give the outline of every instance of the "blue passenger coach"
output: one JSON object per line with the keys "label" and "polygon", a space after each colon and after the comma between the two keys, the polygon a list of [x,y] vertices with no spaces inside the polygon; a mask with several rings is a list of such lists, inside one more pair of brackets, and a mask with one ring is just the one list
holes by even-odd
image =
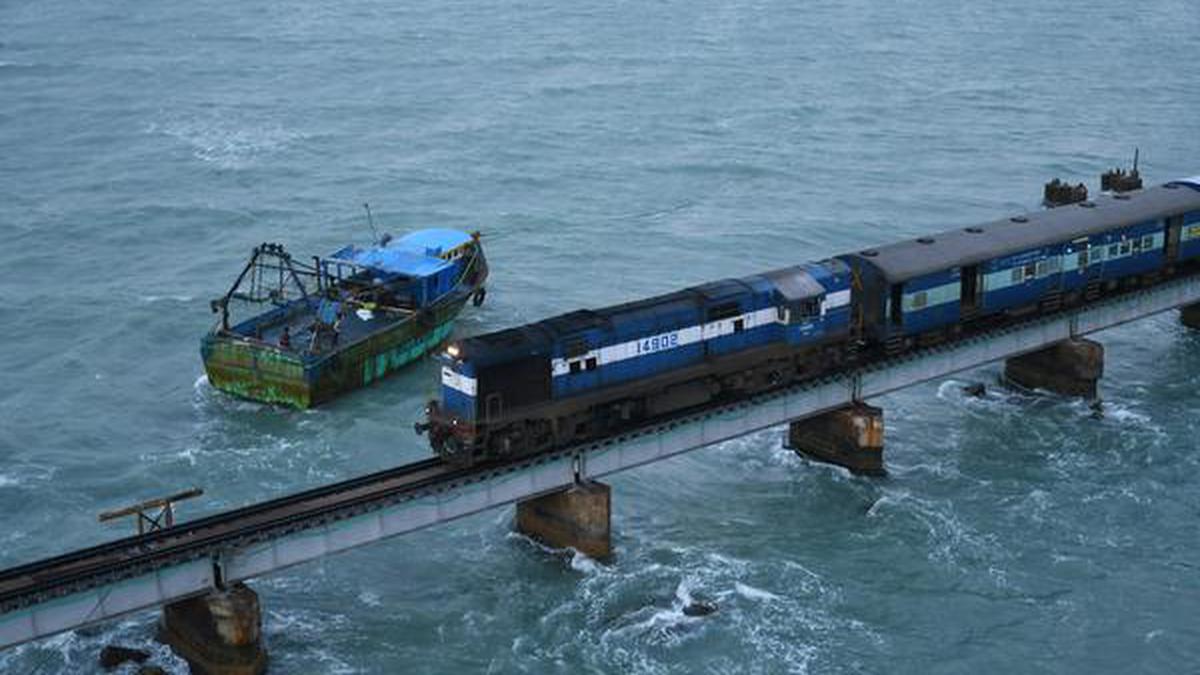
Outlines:
{"label": "blue passenger coach", "polygon": [[890,351],[902,350],[919,339],[926,342],[946,339],[980,317],[1022,313],[1074,303],[1126,285],[1148,282],[1171,266],[1200,257],[1200,179],[1188,179],[1131,193],[1103,195],[1094,202],[1085,202],[922,237],[842,256],[860,279],[864,289],[856,300],[866,338],[885,343]]}

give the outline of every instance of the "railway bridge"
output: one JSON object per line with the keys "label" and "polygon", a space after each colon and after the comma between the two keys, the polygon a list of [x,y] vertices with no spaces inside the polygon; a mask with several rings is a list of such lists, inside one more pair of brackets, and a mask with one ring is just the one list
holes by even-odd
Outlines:
{"label": "railway bridge", "polygon": [[517,504],[517,528],[554,546],[570,546],[599,559],[609,554],[610,491],[597,479],[766,428],[790,423],[789,442],[800,451],[866,473],[882,471],[882,413],[864,402],[913,385],[1006,359],[1006,374],[1018,383],[1070,395],[1093,395],[1102,369],[1102,348],[1084,336],[1179,307],[1185,324],[1200,329],[1200,275],[1191,275],[1119,294],[1089,305],[1031,319],[951,343],[882,360],[745,401],[688,414],[596,442],[517,461],[459,468],[433,458],[0,571],[0,649],[151,607],[165,606],[161,635],[201,673],[261,673],[266,657],[259,639],[260,613],[257,597],[241,582],[293,565],[505,505]]}

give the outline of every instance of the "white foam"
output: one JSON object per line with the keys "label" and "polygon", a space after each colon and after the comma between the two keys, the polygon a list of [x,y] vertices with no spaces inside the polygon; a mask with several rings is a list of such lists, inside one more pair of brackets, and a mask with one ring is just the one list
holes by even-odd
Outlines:
{"label": "white foam", "polygon": [[285,128],[277,123],[257,123],[213,117],[172,120],[163,124],[151,124],[146,131],[153,134],[162,133],[190,145],[193,157],[225,169],[238,169],[250,165],[260,156],[282,149],[297,140],[304,138],[303,134]]}
{"label": "white foam", "polygon": [[740,582],[735,582],[735,588],[738,594],[747,599],[757,601],[772,601],[779,600],[780,596],[765,590],[756,588],[747,584]]}

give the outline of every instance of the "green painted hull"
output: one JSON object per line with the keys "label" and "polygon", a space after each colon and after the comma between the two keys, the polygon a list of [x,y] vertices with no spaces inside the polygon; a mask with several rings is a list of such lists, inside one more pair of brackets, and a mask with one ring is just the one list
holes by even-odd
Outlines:
{"label": "green painted hull", "polygon": [[452,297],[421,314],[409,317],[356,342],[339,348],[316,359],[304,359],[299,354],[283,350],[276,346],[225,332],[212,332],[203,339],[201,351],[208,380],[216,389],[242,398],[303,409],[325,402],[343,393],[360,388],[385,377],[436,348],[449,338],[455,320],[470,295],[455,293]]}

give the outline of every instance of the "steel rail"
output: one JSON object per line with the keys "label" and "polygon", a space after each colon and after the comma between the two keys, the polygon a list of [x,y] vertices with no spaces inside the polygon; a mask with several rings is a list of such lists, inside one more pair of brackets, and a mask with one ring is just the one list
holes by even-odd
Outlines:
{"label": "steel rail", "polygon": [[[296,493],[214,514],[142,535],[134,535],[64,554],[0,570],[0,606],[4,606],[14,598],[27,592],[27,588],[15,586],[13,582],[26,578],[33,582],[34,577],[57,578],[52,576],[55,569],[73,567],[75,572],[91,570],[116,556],[127,554],[120,561],[132,561],[148,554],[168,552],[188,538],[196,536],[204,530],[228,525],[241,519],[247,519],[315,500],[322,499],[373,485],[399,480],[413,474],[425,472],[443,465],[441,460],[432,458]],[[161,547],[158,551],[147,551],[147,547]],[[96,562],[81,569],[89,560]]]}

